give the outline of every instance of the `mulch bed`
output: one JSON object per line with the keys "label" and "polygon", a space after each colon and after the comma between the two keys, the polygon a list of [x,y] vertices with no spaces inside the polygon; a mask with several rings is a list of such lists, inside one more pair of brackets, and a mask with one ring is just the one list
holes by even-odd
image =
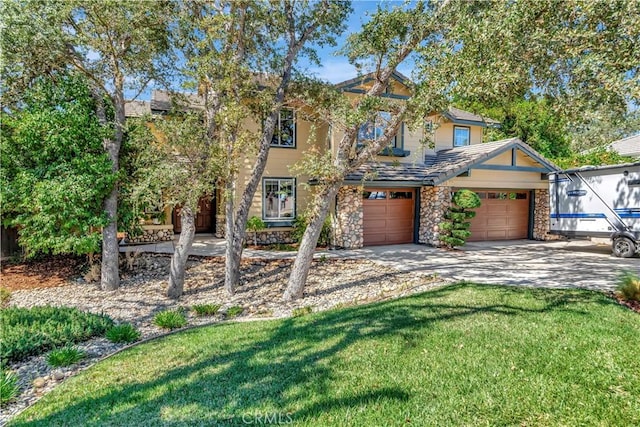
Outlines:
{"label": "mulch bed", "polygon": [[32,260],[17,264],[7,263],[2,263],[0,285],[10,291],[30,289],[57,287],[67,285],[68,281],[77,277],[81,274],[86,265],[86,258],[82,258],[65,256],[54,256],[40,259]]}
{"label": "mulch bed", "polygon": [[632,310],[640,314],[640,301],[631,300],[627,300],[623,297],[620,295],[614,292],[609,292],[608,295],[612,298],[614,299],[620,304],[627,307]]}

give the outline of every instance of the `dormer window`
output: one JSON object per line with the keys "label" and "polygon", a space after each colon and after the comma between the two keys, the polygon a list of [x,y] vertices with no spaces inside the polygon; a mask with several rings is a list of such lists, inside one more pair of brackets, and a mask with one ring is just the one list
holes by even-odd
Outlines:
{"label": "dormer window", "polygon": [[470,145],[470,128],[462,126],[454,126],[453,145],[455,147],[465,146]]}

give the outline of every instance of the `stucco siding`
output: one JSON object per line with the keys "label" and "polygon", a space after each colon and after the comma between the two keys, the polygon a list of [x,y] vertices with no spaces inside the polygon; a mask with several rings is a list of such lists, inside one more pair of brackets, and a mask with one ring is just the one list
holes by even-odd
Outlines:
{"label": "stucco siding", "polygon": [[453,187],[472,188],[497,188],[520,189],[544,189],[548,187],[548,180],[541,180],[541,174],[537,172],[501,171],[473,169],[468,177],[456,177],[446,182],[445,185]]}

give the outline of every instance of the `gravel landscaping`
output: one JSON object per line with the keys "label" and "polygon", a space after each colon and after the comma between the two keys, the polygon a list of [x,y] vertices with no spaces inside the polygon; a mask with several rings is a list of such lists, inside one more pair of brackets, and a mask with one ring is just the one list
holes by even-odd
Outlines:
{"label": "gravel landscaping", "polygon": [[[118,322],[131,322],[141,331],[144,340],[166,332],[151,323],[156,312],[183,307],[187,311],[189,326],[223,321],[228,307],[241,306],[244,310],[237,320],[247,320],[286,317],[292,315],[293,310],[303,308],[318,311],[399,297],[425,291],[451,282],[432,274],[401,271],[365,260],[335,259],[319,259],[314,261],[303,299],[286,304],[281,300],[293,260],[246,259],[242,266],[242,282],[234,296],[228,296],[223,288],[224,276],[224,259],[220,257],[189,258],[185,294],[177,301],[164,296],[170,258],[166,255],[144,254],[135,258],[131,270],[122,272],[121,289],[111,292],[100,290],[96,283],[87,283],[83,278],[75,278],[61,286],[13,290],[10,305],[22,307],[31,307],[39,305],[69,306],[96,313],[105,313]],[[68,377],[94,363],[101,358],[126,346],[112,343],[103,338],[91,340],[79,346],[89,356],[74,367],[53,369],[47,366],[43,356],[35,357],[10,367],[19,375],[22,392],[16,401],[3,408],[0,420],[2,424]],[[220,313],[212,317],[196,317],[190,309],[194,304],[221,304]],[[3,272],[3,284],[11,281],[10,273]]]}

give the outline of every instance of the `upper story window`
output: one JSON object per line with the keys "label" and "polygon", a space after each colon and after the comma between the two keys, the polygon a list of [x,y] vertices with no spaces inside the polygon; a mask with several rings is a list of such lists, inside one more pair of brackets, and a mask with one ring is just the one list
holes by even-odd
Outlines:
{"label": "upper story window", "polygon": [[456,147],[462,146],[466,146],[470,144],[470,128],[461,126],[454,126],[454,131],[453,146]]}
{"label": "upper story window", "polygon": [[279,115],[275,131],[272,139],[271,146],[277,147],[296,148],[296,134],[295,115],[293,109],[282,108]]}
{"label": "upper story window", "polygon": [[[387,112],[378,112],[374,120],[366,123],[361,126],[358,133],[358,143],[361,144],[367,141],[375,141],[383,137],[386,129],[390,124],[392,117],[391,113]],[[401,138],[396,133],[389,143],[389,146],[396,148],[401,148],[402,144]]]}

